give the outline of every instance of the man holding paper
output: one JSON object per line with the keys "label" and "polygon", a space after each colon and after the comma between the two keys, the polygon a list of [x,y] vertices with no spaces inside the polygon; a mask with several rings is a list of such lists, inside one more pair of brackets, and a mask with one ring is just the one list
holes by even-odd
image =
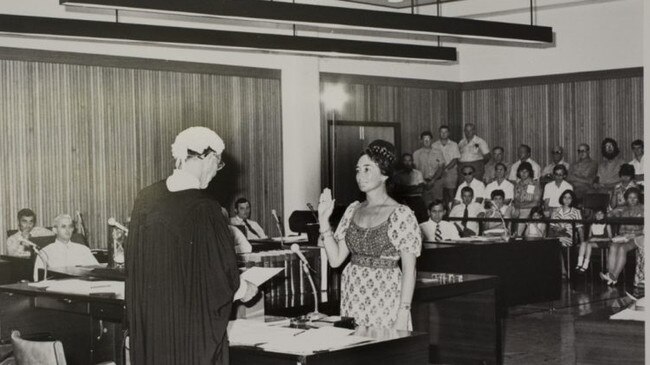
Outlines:
{"label": "man holding paper", "polygon": [[128,322],[130,334],[130,353],[133,364],[228,364],[228,344],[226,328],[234,299],[250,300],[257,292],[257,287],[240,278],[236,262],[233,239],[218,202],[204,190],[224,165],[220,158],[225,147],[221,138],[212,130],[202,127],[191,127],[179,133],[172,146],[172,154],[176,162],[176,168],[171,176],[140,191],[135,202],[129,229],[126,257],[126,298]]}

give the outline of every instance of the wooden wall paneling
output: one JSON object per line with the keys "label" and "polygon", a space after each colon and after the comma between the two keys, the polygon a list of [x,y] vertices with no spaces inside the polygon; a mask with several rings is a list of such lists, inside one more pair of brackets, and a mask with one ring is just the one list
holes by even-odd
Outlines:
{"label": "wooden wall paneling", "polygon": [[[174,64],[180,71],[169,70],[167,64],[158,71],[152,62],[152,70],[124,66],[150,66],[146,64],[131,65],[121,58],[117,68],[109,64],[83,65],[37,61],[3,60],[0,56],[0,126],[4,132],[0,137],[2,156],[0,167],[4,172],[0,178],[2,205],[1,232],[17,226],[16,212],[22,207],[30,207],[37,213],[39,224],[47,226],[58,213],[83,212],[90,235],[91,247],[105,247],[106,221],[110,216],[122,221],[129,217],[137,190],[167,176],[174,166],[170,148],[175,135],[184,128],[195,125],[203,125],[214,129],[223,137],[227,146],[226,157],[227,166],[209,188],[227,207],[237,194],[247,196],[256,208],[261,224],[274,235],[269,209],[276,209],[282,214],[282,184],[280,87],[279,74],[260,72],[251,77],[235,74],[224,75],[205,73],[213,68],[197,68],[201,73],[183,72],[183,63]],[[0,248],[4,252],[4,238]]]}

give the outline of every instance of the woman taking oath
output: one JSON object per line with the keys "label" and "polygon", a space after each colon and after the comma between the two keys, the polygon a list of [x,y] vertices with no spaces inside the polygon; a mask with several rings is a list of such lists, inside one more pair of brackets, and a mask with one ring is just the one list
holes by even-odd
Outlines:
{"label": "woman taking oath", "polygon": [[[367,196],[365,202],[353,202],[347,209],[334,234],[328,222],[335,204],[330,190],[326,188],[321,195],[318,208],[321,236],[331,267],[338,267],[346,261],[347,257],[351,254],[351,260],[342,272],[341,299],[341,315],[355,318],[357,324],[364,326],[375,326],[406,330],[411,328],[410,310],[416,277],[416,258],[421,252],[421,236],[416,218],[407,206],[399,204],[388,196],[386,182],[393,173],[392,169],[396,154],[394,145],[382,140],[375,140],[366,149],[358,161],[356,169],[356,180],[360,190]],[[401,259],[401,269],[397,265]]]}

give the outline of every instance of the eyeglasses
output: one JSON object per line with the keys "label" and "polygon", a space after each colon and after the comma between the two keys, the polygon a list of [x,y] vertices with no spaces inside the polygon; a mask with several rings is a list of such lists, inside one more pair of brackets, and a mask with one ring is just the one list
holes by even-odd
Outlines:
{"label": "eyeglasses", "polygon": [[473,175],[473,172],[464,172],[463,174],[464,176],[468,176]]}
{"label": "eyeglasses", "polygon": [[217,170],[217,171],[221,170],[226,166],[225,162],[221,161],[218,163]]}
{"label": "eyeglasses", "polygon": [[576,150],[580,153],[584,153],[589,151],[588,150],[580,149]]}

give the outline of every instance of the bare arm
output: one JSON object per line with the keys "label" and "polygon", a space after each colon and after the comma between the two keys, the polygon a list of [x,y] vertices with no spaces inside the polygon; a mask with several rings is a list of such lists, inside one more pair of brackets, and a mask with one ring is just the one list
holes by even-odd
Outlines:
{"label": "bare arm", "polygon": [[402,270],[400,302],[400,308],[398,309],[398,313],[395,325],[395,329],[406,330],[408,325],[408,321],[410,317],[410,307],[414,291],[416,279],[416,255],[405,251],[401,251],[400,254]]}
{"label": "bare arm", "polygon": [[349,250],[344,240],[337,242],[334,237],[329,221],[331,215],[334,207],[335,200],[332,199],[331,190],[325,187],[319,199],[318,212],[320,228],[320,236],[325,248],[327,256],[331,266],[335,268],[340,266],[345,260],[349,254]]}

